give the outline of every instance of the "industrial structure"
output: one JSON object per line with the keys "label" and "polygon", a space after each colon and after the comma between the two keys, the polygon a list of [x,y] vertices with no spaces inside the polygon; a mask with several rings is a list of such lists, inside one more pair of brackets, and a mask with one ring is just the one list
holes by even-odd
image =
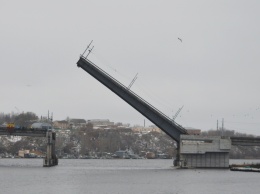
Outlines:
{"label": "industrial structure", "polygon": [[[174,161],[175,166],[185,167],[222,168],[228,168],[229,164],[229,153],[231,148],[232,140],[228,137],[214,136],[216,137],[208,137],[197,135],[189,135],[186,129],[164,114],[139,96],[130,90],[130,87],[126,87],[99,67],[89,60],[88,61],[87,57],[94,47],[90,49],[88,54],[84,56],[90,45],[89,45],[85,51],[80,57],[79,61],[77,62],[77,66],[83,69],[126,102],[148,119],[152,122],[163,131],[176,141],[177,145],[177,155]],[[255,145],[260,145],[260,139],[255,140]],[[249,138],[248,140],[243,141],[243,143],[250,142]],[[235,140],[239,143],[240,142],[239,138]]]}

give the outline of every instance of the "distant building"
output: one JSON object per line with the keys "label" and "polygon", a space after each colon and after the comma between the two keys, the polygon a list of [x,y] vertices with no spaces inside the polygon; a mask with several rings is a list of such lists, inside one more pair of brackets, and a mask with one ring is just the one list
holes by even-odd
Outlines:
{"label": "distant building", "polygon": [[24,158],[25,153],[26,154],[29,154],[31,152],[28,150],[19,150],[18,153],[18,157]]}
{"label": "distant building", "polygon": [[85,119],[70,119],[69,122],[70,128],[76,128],[85,127],[87,122],[86,121]]}
{"label": "distant building", "polygon": [[38,150],[32,150],[31,149],[30,154],[32,154],[38,157],[43,157],[45,154],[42,152]]}
{"label": "distant building", "polygon": [[114,126],[114,122],[109,121],[109,119],[91,119],[93,120],[88,120],[87,122],[92,124],[94,128],[95,127],[98,126],[102,126],[104,129],[104,126]]}
{"label": "distant building", "polygon": [[128,158],[129,157],[127,151],[123,150],[120,150],[115,152],[115,157],[118,158],[123,158],[121,159],[125,158]]}
{"label": "distant building", "polygon": [[120,126],[116,126],[116,128],[115,129],[121,132],[130,133],[132,132],[132,128],[127,126],[122,125]]}
{"label": "distant building", "polygon": [[114,157],[116,158],[127,159],[134,158],[134,159],[138,158],[138,156],[134,154],[133,150],[131,148],[129,149],[123,150],[119,150],[115,152]]}
{"label": "distant building", "polygon": [[54,128],[63,129],[68,129],[70,127],[69,122],[65,120],[60,120],[62,121],[55,121],[53,122],[53,126]]}
{"label": "distant building", "polygon": [[35,150],[29,151],[31,150],[19,150],[18,153],[18,157],[23,158],[30,158],[43,157],[44,155],[41,151]]}
{"label": "distant building", "polygon": [[201,130],[199,129],[190,128],[186,128],[188,134],[191,135],[200,135],[201,134]]}
{"label": "distant building", "polygon": [[50,123],[46,123],[38,122],[37,123],[33,123],[31,126],[31,128],[42,129],[52,129],[52,125]]}
{"label": "distant building", "polygon": [[154,124],[153,126],[145,127],[139,126],[135,126],[131,129],[135,132],[139,132],[144,133],[155,132],[162,133],[162,130],[156,126]]}

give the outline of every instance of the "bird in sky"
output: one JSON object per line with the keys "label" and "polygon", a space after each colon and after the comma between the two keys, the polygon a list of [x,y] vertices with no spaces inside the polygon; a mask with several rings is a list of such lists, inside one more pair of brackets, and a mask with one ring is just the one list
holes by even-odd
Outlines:
{"label": "bird in sky", "polygon": [[182,43],[182,39],[181,38],[177,38],[181,41]]}

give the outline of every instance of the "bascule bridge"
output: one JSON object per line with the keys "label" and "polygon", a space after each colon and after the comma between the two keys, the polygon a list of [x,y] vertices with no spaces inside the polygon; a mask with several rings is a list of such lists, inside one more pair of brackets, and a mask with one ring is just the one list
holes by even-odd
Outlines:
{"label": "bascule bridge", "polygon": [[[76,65],[84,70],[117,95],[118,96],[161,129],[163,131],[176,141],[177,145],[177,155],[174,161],[174,166],[187,167],[196,167],[219,168],[229,168],[229,154],[232,144],[237,145],[240,143],[245,144],[246,142],[250,144],[253,140],[235,138],[216,136],[212,137],[208,137],[197,135],[189,135],[184,127],[178,124],[172,119],[167,116],[152,105],[139,96],[110,75],[103,70],[95,64],[89,60],[87,58],[92,49],[90,49],[88,54],[85,57],[84,54],[90,46],[90,44],[78,61]],[[256,139],[252,145],[260,145],[260,139]]]}

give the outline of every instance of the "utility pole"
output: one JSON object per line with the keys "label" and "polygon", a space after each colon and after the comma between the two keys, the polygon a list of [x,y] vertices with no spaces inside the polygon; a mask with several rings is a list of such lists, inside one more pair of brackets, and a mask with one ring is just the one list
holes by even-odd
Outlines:
{"label": "utility pole", "polygon": [[218,119],[217,122],[217,132],[219,130],[218,125]]}
{"label": "utility pole", "polygon": [[224,118],[222,118],[222,135],[223,137],[224,129]]}

